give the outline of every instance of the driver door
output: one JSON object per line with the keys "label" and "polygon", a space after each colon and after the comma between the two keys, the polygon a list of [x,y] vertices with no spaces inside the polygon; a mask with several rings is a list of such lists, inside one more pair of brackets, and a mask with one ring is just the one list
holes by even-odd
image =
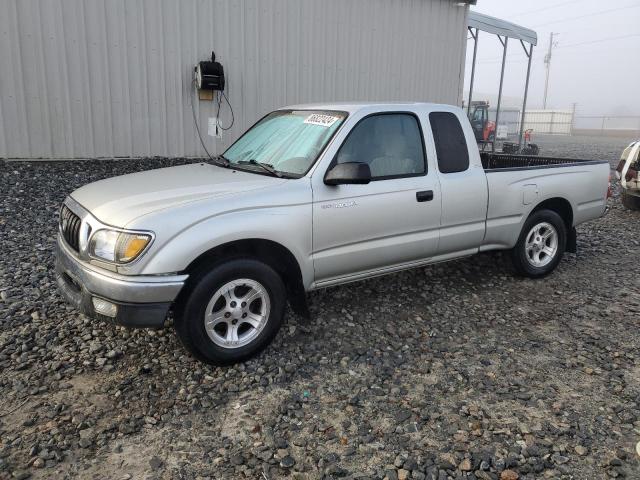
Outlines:
{"label": "driver door", "polygon": [[[440,187],[435,169],[429,173],[420,121],[413,112],[391,112],[371,115],[360,120],[351,130],[328,167],[316,172],[313,182],[313,256],[316,284],[329,284],[372,275],[427,259],[437,253],[440,222]],[[336,164],[344,162],[361,162],[370,164],[372,181],[365,185],[327,185],[322,181],[326,171]]]}

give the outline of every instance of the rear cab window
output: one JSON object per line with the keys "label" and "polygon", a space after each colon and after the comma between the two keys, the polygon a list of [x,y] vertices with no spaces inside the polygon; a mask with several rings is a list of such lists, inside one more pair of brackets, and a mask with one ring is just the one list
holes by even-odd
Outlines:
{"label": "rear cab window", "polygon": [[436,150],[439,171],[445,174],[466,171],[469,167],[469,153],[465,135],[459,120],[457,116],[450,112],[430,112],[429,117]]}

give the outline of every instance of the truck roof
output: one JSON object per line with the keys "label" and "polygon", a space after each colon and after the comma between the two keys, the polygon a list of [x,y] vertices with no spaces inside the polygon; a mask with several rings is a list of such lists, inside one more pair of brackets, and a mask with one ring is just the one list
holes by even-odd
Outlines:
{"label": "truck roof", "polygon": [[424,108],[428,110],[439,109],[446,110],[458,109],[459,107],[452,105],[423,102],[328,102],[326,103],[315,103],[292,105],[280,108],[280,110],[331,110],[344,111],[351,114],[363,110],[379,110],[383,111],[388,110],[395,110]]}

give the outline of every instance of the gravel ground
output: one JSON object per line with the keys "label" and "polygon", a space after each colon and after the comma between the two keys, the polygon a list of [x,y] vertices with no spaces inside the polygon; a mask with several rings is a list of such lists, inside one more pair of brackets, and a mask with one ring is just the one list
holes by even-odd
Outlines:
{"label": "gravel ground", "polygon": [[533,141],[541,148],[540,155],[552,155],[564,157],[595,159],[608,159],[614,167],[617,166],[621,154],[624,148],[631,142],[638,139],[633,137],[625,138],[591,137],[583,136],[577,136],[571,137],[548,135],[534,134]]}
{"label": "gravel ground", "polygon": [[[80,185],[109,176],[181,162],[153,159],[141,161],[84,161],[60,163],[0,163],[0,394],[0,479],[47,478],[204,478],[227,479],[327,478],[428,479],[640,478],[640,463],[634,447],[640,438],[640,282],[636,269],[640,252],[640,214],[624,211],[615,197],[609,216],[579,227],[579,254],[568,254],[553,275],[540,281],[515,278],[502,254],[493,253],[311,293],[312,320],[306,321],[291,314],[274,343],[256,359],[234,367],[212,368],[188,358],[172,330],[134,331],[92,322],[65,305],[55,288],[52,265],[57,211],[65,195]],[[592,142],[585,140],[554,138],[539,142],[545,153],[605,156],[615,163],[625,141]]]}

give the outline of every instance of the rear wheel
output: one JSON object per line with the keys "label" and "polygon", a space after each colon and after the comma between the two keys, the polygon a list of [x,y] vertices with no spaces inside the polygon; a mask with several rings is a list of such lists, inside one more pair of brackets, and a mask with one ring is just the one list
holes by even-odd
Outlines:
{"label": "rear wheel", "polygon": [[547,209],[534,212],[527,220],[524,225],[516,246],[511,251],[512,262],[518,274],[532,278],[537,278],[545,276],[554,270],[560,262],[566,248],[567,228],[563,220],[556,212]]}
{"label": "rear wheel", "polygon": [[177,333],[184,346],[197,358],[208,363],[222,365],[243,361],[256,354],[268,345],[279,329],[284,315],[286,300],[285,288],[281,278],[276,272],[264,263],[251,259],[237,259],[215,266],[211,271],[201,274],[177,308],[175,325]]}
{"label": "rear wheel", "polygon": [[621,199],[623,206],[630,210],[636,211],[640,210],[640,196],[631,195],[623,191],[621,197]]}

